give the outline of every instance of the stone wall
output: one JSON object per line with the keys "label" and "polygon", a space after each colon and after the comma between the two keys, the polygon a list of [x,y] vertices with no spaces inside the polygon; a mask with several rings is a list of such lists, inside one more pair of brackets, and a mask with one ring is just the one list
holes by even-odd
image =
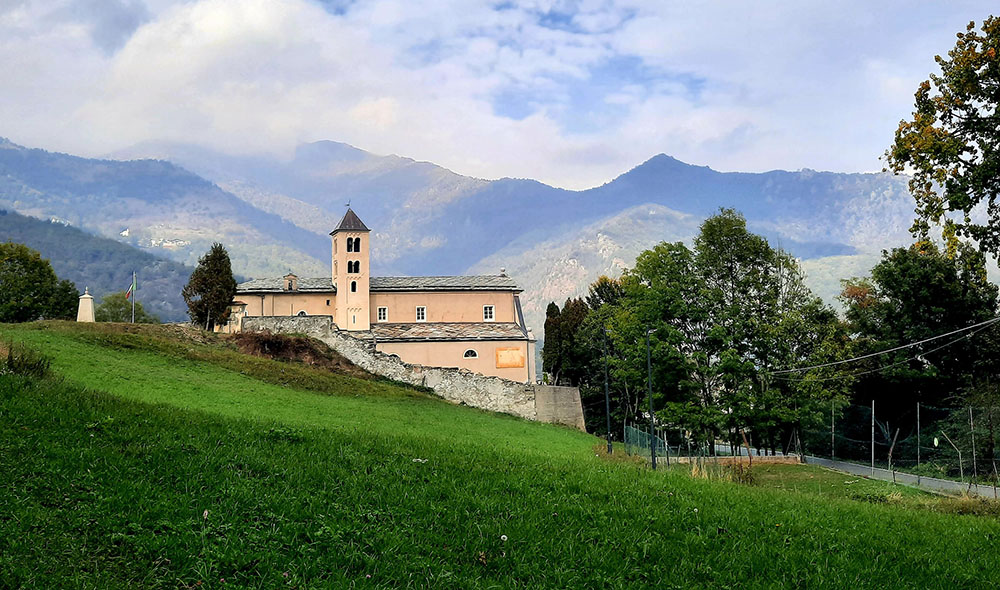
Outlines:
{"label": "stone wall", "polygon": [[331,316],[249,316],[242,318],[242,330],[247,331],[263,331],[304,334],[322,341],[356,365],[372,373],[410,384],[428,387],[444,399],[482,409],[510,414],[531,420],[562,424],[585,430],[579,388],[532,385],[453,368],[430,367],[406,363],[394,355],[388,355],[376,350],[370,340],[360,338],[335,328]]}

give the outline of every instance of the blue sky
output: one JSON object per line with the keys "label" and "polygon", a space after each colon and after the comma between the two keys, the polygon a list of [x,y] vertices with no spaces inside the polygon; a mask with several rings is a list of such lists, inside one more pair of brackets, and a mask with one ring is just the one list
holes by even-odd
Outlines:
{"label": "blue sky", "polygon": [[0,101],[0,135],[30,146],[96,156],[143,141],[166,140],[193,143],[232,153],[271,153],[286,158],[298,143],[323,139],[342,141],[379,154],[393,153],[440,164],[460,173],[480,177],[529,177],[569,189],[599,185],[660,152],[720,170],[816,169],[873,172],[899,120],[910,113],[914,89],[934,68],[933,55],[946,52],[969,20],[980,21],[997,9],[989,2],[649,1],[526,2],[249,0],[0,0],[0,63],[5,63]]}

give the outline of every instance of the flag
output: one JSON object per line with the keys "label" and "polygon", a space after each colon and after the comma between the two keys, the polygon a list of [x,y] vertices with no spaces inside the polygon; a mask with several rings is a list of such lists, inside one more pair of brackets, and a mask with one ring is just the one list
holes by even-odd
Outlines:
{"label": "flag", "polygon": [[136,284],[135,273],[133,273],[133,279],[125,295],[127,300],[131,298],[134,293],[135,287],[136,289]]}

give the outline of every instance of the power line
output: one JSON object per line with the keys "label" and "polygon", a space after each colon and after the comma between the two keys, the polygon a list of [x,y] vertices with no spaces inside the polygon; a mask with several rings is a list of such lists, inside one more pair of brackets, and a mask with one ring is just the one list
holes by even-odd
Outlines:
{"label": "power line", "polygon": [[935,340],[970,330],[981,327],[986,327],[996,322],[1000,321],[1000,317],[996,317],[991,319],[949,332],[930,337],[925,339],[884,350],[847,359],[820,364],[805,367],[772,371],[772,375],[800,372],[844,364],[878,356],[924,344]]}
{"label": "power line", "polygon": [[[986,329],[990,323],[1000,320],[1000,318],[996,318],[983,323],[980,328],[973,332],[966,334],[935,348],[897,362],[874,369],[842,375],[838,375],[824,378],[814,379],[813,382],[820,382],[850,378],[878,372],[916,360],[920,359],[923,355],[928,355],[943,349],[956,343],[969,338]],[[779,377],[778,380],[787,381],[792,381],[795,379],[789,378],[783,378]],[[900,347],[892,350],[898,350],[906,347]],[[885,351],[881,353],[874,354],[883,354],[891,351]],[[848,362],[855,359],[850,359],[842,362]],[[919,342],[922,343],[933,339],[930,339]],[[913,345],[920,344],[915,342]],[[864,357],[856,357],[860,359]]]}

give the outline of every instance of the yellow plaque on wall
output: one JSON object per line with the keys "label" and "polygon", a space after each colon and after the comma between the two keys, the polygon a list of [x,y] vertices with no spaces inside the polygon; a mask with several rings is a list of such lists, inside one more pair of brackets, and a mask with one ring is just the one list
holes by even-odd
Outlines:
{"label": "yellow plaque on wall", "polygon": [[525,359],[523,351],[520,347],[498,347],[496,350],[496,368],[523,368],[525,365]]}

